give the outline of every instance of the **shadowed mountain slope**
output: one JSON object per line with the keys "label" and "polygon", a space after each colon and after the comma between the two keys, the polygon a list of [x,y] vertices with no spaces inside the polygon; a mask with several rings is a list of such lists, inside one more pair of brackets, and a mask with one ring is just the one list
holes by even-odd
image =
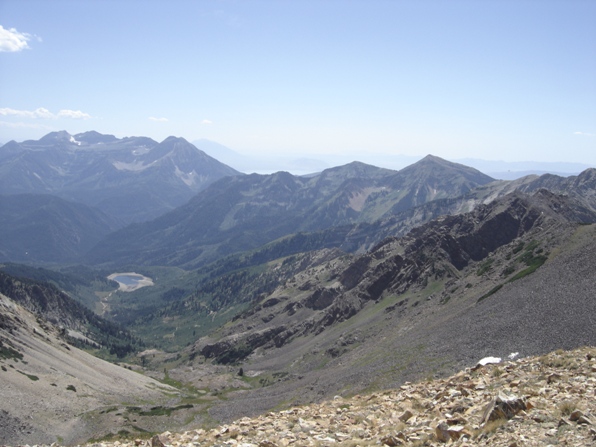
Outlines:
{"label": "shadowed mountain slope", "polygon": [[0,234],[0,261],[45,263],[50,262],[68,262],[74,260],[87,251],[109,233],[123,226],[122,222],[98,210],[79,203],[70,202],[51,195],[31,194],[18,194],[16,195],[0,195],[0,226],[3,230]]}
{"label": "shadowed mountain slope", "polygon": [[122,357],[140,347],[140,341],[122,327],[99,316],[51,284],[24,278],[18,278],[0,271],[0,293],[50,324],[61,328],[64,339],[68,339],[72,342],[79,340],[95,348],[104,349],[114,355]]}
{"label": "shadowed mountain slope", "polygon": [[103,135],[93,131],[74,135],[62,131],[50,133],[39,140],[31,140],[19,143],[12,141],[0,147],[0,189],[3,194],[36,193],[53,194],[68,200],[74,200],[97,208],[128,223],[151,219],[184,203],[200,190],[222,177],[240,173],[210,157],[182,138],[169,137],[160,143],[145,137],[128,137],[119,139],[111,135]]}

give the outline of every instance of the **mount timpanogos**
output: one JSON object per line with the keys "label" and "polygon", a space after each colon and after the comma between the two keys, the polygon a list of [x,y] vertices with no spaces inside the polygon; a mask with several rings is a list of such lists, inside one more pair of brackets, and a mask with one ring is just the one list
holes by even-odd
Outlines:
{"label": "mount timpanogos", "polygon": [[240,173],[210,157],[182,138],[170,137],[159,143],[147,137],[128,137],[119,139],[111,135],[103,135],[93,131],[72,135],[63,131],[50,133],[39,140],[30,140],[19,143],[12,141],[1,147],[0,154],[0,189],[3,195],[27,194],[51,194],[69,201],[80,202],[121,220],[121,225],[152,219],[183,204],[199,191],[220,178]]}
{"label": "mount timpanogos", "polygon": [[430,155],[398,171],[354,162],[301,177],[284,171],[266,175],[241,173],[213,158],[183,138],[170,137],[159,143],[147,137],[118,138],[93,131],[72,135],[63,131],[22,142],[10,141],[0,149],[0,445],[187,446],[289,447],[293,445],[482,446],[596,445],[596,326],[596,169],[590,168],[576,175],[531,175],[512,180],[497,180],[473,168]]}

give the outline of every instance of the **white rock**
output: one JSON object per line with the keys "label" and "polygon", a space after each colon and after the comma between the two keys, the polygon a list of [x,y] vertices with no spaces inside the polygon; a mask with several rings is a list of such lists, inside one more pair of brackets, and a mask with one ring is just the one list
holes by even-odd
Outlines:
{"label": "white rock", "polygon": [[501,362],[502,360],[501,358],[497,357],[486,357],[478,361],[477,365],[484,366],[488,364],[497,364]]}

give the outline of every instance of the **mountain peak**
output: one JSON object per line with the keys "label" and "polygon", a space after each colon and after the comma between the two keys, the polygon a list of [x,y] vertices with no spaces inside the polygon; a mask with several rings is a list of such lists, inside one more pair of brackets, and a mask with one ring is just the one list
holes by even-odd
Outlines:
{"label": "mountain peak", "polygon": [[455,166],[466,166],[457,163],[451,162],[447,160],[437,156],[430,154],[428,154],[412,166],[417,165],[430,165]]}
{"label": "mountain peak", "polygon": [[426,172],[435,175],[456,175],[463,176],[467,178],[473,178],[476,183],[483,184],[488,183],[494,180],[493,178],[475,169],[458,163],[452,162],[431,154],[429,154],[417,162],[399,171],[405,173]]}
{"label": "mountain peak", "polygon": [[331,176],[351,178],[355,176],[362,176],[374,178],[378,178],[390,175],[396,172],[389,169],[381,168],[358,161],[354,161],[344,165],[326,169],[320,174],[323,176]]}
{"label": "mountain peak", "polygon": [[423,161],[445,161],[447,160],[443,159],[440,157],[430,154],[427,155],[420,160]]}
{"label": "mountain peak", "polygon": [[172,143],[179,143],[192,144],[185,139],[181,137],[171,136],[170,136],[163,140],[161,144]]}
{"label": "mountain peak", "polygon": [[118,140],[114,135],[106,134],[102,134],[96,131],[89,131],[77,134],[74,136],[75,140],[89,144],[108,143],[114,142]]}
{"label": "mountain peak", "polygon": [[61,131],[57,131],[49,133],[41,138],[39,141],[47,142],[56,141],[70,141],[71,137],[72,137],[67,131],[63,130]]}
{"label": "mountain peak", "polygon": [[[117,137],[90,130],[72,135],[65,131],[49,133],[40,140],[30,140],[3,148],[0,155],[0,182],[3,194],[12,193],[36,193],[53,194],[100,208],[104,213],[121,218],[125,223],[151,219],[184,203],[200,190],[216,180],[229,175],[238,175],[237,171],[207,156],[183,138],[170,137],[160,143],[147,137]],[[26,157],[20,156],[25,151]]]}

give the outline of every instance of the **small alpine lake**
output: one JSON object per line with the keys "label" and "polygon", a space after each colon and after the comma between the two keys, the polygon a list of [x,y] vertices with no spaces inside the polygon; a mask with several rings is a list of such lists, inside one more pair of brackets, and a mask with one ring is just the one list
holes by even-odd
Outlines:
{"label": "small alpine lake", "polygon": [[144,287],[149,286],[153,286],[154,284],[153,280],[150,278],[140,274],[132,272],[125,273],[114,273],[108,276],[108,279],[118,282],[119,286],[118,290],[128,292]]}

